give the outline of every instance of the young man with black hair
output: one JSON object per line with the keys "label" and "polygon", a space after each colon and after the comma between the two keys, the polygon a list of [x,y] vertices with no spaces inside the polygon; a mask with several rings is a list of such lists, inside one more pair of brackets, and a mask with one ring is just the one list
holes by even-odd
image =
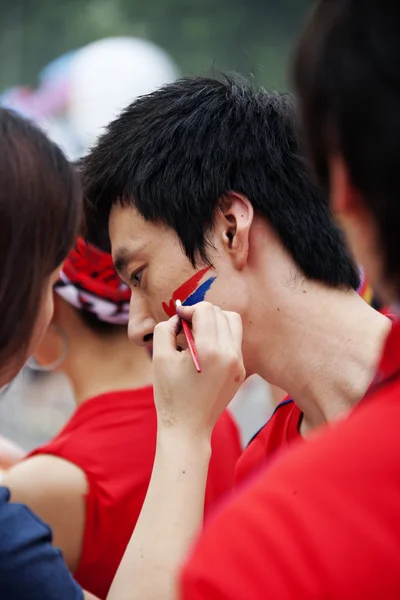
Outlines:
{"label": "young man with black hair", "polygon": [[132,287],[132,308],[128,334],[135,343],[151,346],[154,325],[175,313],[173,303],[177,296],[186,305],[205,299],[241,315],[245,332],[244,354],[247,374],[258,373],[266,380],[286,390],[301,410],[293,409],[294,427],[305,431],[345,414],[367,390],[388,322],[363,302],[354,291],[359,284],[359,275],[348,255],[338,228],[332,223],[326,199],[309,181],[294,124],[294,108],[291,96],[254,89],[242,78],[217,80],[197,78],[177,82],[134,102],[110,127],[83,163],[85,190],[94,212],[89,234],[97,244],[106,239],[109,229],[115,263],[123,279]]}
{"label": "young man with black hair", "polygon": [[[83,176],[88,200],[89,236],[94,243],[103,244],[108,229],[114,261],[122,277],[132,287],[130,337],[137,343],[151,346],[154,327],[175,314],[174,300],[183,300],[198,337],[201,327],[215,337],[220,313],[208,305],[191,306],[205,298],[223,309],[239,313],[243,323],[243,358],[247,374],[256,373],[287,391],[296,404],[282,420],[276,416],[267,440],[277,440],[272,450],[287,444],[288,423],[295,438],[329,422],[345,418],[368,389],[390,324],[357,296],[358,274],[345,249],[339,230],[332,222],[326,198],[309,181],[294,123],[294,108],[290,96],[256,90],[243,80],[197,78],[179,81],[136,101],[113,123],[83,163]],[[191,498],[201,496],[208,459],[204,450],[217,410],[208,416],[200,436],[198,426],[187,436],[176,407],[170,412],[177,380],[165,391],[166,405],[159,406],[159,453],[148,496],[126,561],[133,557],[137,598],[158,597],[171,582],[170,576],[202,517],[197,512],[197,520],[183,516]],[[198,472],[188,489],[170,485],[164,490],[165,468],[179,463],[179,473]],[[199,357],[222,353],[222,344],[212,349],[199,337]],[[153,346],[158,361],[172,356],[166,340],[163,352]],[[172,318],[162,329],[171,342],[176,324]],[[157,491],[167,494],[161,510],[157,513]],[[208,407],[221,393],[217,388],[207,399]],[[197,458],[188,465],[181,466],[185,456]],[[188,451],[188,439],[192,445],[199,444],[198,452]],[[192,419],[186,407],[183,420]],[[164,464],[164,471],[159,475],[157,465]],[[179,455],[177,462],[165,458]],[[192,406],[186,390],[186,405]],[[154,574],[154,565],[164,565]],[[157,535],[157,549],[152,542]]]}

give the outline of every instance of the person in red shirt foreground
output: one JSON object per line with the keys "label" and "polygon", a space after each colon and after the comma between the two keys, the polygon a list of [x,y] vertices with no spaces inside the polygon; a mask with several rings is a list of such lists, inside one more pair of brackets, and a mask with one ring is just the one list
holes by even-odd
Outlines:
{"label": "person in red shirt foreground", "polygon": [[[247,599],[274,598],[364,600],[381,599],[394,600],[400,597],[400,435],[400,321],[396,320],[387,339],[375,380],[368,393],[347,419],[278,459],[216,516],[200,538],[182,571],[179,597],[184,600]],[[321,182],[329,187],[332,208],[341,220],[356,254],[361,260],[373,285],[385,302],[398,303],[400,296],[400,207],[398,199],[398,176],[400,168],[400,44],[400,6],[396,3],[367,0],[361,4],[354,0],[323,0],[319,4],[302,38],[296,59],[295,76],[301,102],[304,127],[315,170]]]}
{"label": "person in red shirt foreground", "polygon": [[[102,599],[106,597],[139,515],[150,479],[155,453],[157,421],[153,395],[151,361],[145,350],[130,343],[126,331],[129,312],[130,290],[118,277],[109,254],[100,251],[80,239],[66,260],[54,289],[54,313],[51,324],[34,354],[38,365],[65,373],[71,383],[77,407],[75,413],[55,438],[32,453],[29,458],[3,475],[3,482],[11,491],[12,500],[26,504],[52,528],[55,546],[59,547],[68,566],[78,583],[89,592]],[[206,509],[233,487],[235,465],[241,453],[238,431],[232,417],[225,410],[214,429],[206,498]]]}

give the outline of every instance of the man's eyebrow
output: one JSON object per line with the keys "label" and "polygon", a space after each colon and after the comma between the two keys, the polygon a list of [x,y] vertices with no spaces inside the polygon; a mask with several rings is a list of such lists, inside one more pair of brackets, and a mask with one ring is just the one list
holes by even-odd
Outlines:
{"label": "man's eyebrow", "polygon": [[129,249],[125,247],[118,249],[115,256],[114,265],[118,273],[123,273],[126,269],[129,263],[136,259],[137,255],[143,250],[144,246],[136,248]]}
{"label": "man's eyebrow", "polygon": [[114,264],[115,268],[118,273],[121,273],[126,270],[126,267],[127,261],[124,256],[118,255],[114,261]]}

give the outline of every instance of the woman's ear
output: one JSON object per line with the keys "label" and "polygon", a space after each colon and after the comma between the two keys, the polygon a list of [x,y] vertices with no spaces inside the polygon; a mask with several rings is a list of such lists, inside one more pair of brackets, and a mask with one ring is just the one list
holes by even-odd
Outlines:
{"label": "woman's ear", "polygon": [[240,270],[244,268],[248,261],[250,230],[254,217],[254,210],[252,205],[248,198],[239,193],[231,192],[223,197],[220,204],[220,216],[221,224],[220,228],[223,247],[230,256],[235,267]]}

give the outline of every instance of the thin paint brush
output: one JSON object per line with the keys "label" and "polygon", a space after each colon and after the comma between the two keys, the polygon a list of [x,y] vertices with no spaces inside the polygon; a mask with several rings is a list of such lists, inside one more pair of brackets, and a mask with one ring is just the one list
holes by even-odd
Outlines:
{"label": "thin paint brush", "polygon": [[[192,333],[188,324],[184,319],[180,318],[181,323],[182,327],[186,340],[194,365],[198,373],[200,373],[201,369],[198,357],[195,346],[194,339]],[[181,300],[176,300],[175,303],[176,307],[182,306]]]}

